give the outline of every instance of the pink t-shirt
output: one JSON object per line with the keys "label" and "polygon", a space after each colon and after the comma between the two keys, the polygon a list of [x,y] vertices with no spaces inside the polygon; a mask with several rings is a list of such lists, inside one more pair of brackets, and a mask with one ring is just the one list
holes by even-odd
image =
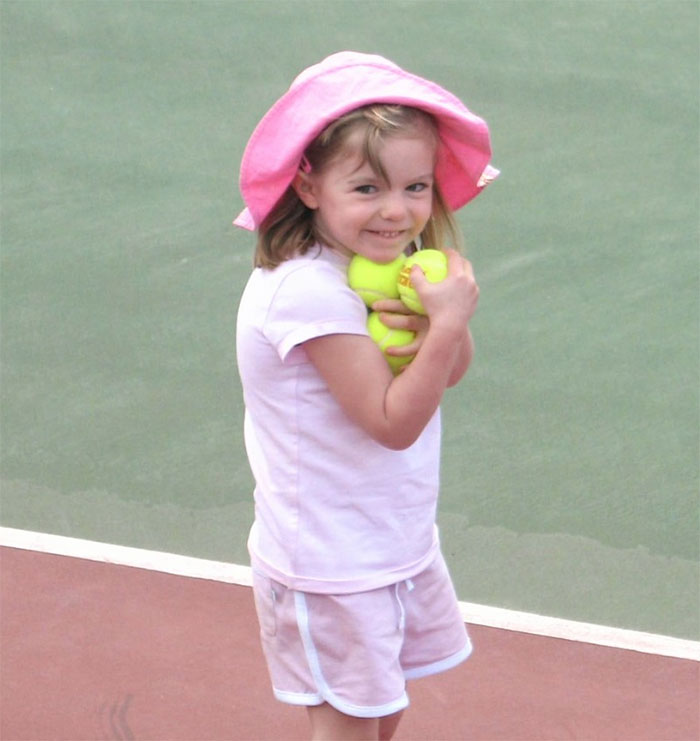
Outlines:
{"label": "pink t-shirt", "polygon": [[320,246],[272,270],[254,269],[242,296],[237,321],[237,356],[246,409],[244,426],[246,450],[255,481],[255,520],[248,543],[253,567],[295,590],[324,593],[346,593],[372,589],[409,578],[424,569],[434,556],[438,546],[435,519],[439,483],[440,419],[438,410],[415,443],[404,451],[393,451],[377,443],[347,417],[308,358],[301,343],[326,334],[366,334],[367,311],[361,299],[346,285],[348,259]]}

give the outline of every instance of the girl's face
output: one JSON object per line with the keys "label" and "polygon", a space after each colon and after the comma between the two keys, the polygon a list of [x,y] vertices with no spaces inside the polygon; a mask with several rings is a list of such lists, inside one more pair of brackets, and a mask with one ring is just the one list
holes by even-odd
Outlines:
{"label": "girl's face", "polygon": [[361,156],[360,133],[350,135],[345,152],[329,163],[319,173],[299,174],[294,187],[304,204],[315,211],[315,226],[329,246],[348,256],[359,254],[377,263],[387,263],[394,259],[422,232],[432,212],[434,172],[436,149],[435,138],[427,135],[392,135],[381,145],[380,158],[386,177],[385,181]]}

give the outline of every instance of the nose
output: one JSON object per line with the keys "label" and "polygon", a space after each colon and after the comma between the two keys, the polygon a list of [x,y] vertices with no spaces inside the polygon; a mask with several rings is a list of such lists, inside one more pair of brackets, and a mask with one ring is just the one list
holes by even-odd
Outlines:
{"label": "nose", "polygon": [[402,194],[390,192],[385,194],[380,206],[380,217],[388,221],[398,221],[404,218],[406,211],[406,205]]}

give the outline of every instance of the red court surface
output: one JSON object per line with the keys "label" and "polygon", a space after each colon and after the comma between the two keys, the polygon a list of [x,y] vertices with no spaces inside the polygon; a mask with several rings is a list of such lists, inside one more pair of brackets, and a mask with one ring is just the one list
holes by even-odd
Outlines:
{"label": "red court surface", "polygon": [[[259,644],[251,590],[247,587],[11,548],[1,548],[1,741],[96,741],[106,739],[153,741],[293,741],[307,738],[306,711],[277,703],[271,694]],[[455,670],[409,684],[410,705],[395,738],[399,741],[495,740],[511,741],[572,739],[630,741],[695,741],[700,738],[698,662],[476,626],[469,629],[476,648],[472,658]]]}

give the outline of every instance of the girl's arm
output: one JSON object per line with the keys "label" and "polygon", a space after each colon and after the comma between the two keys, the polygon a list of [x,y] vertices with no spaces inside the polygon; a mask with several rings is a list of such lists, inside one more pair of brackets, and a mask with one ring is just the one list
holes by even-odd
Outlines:
{"label": "girl's arm", "polygon": [[303,347],[345,413],[379,443],[393,449],[404,449],[413,444],[435,412],[456,368],[470,352],[465,352],[465,330],[478,302],[478,289],[469,263],[454,251],[448,251],[448,277],[440,283],[429,283],[418,266],[414,267],[411,278],[430,318],[430,323],[416,357],[400,375],[394,377],[380,351],[369,337],[358,335],[327,335],[304,342]]}
{"label": "girl's arm", "polygon": [[448,387],[455,386],[465,375],[471,363],[474,352],[474,345],[472,336],[468,325],[465,329],[463,339],[459,346],[455,363],[452,370]]}
{"label": "girl's arm", "polygon": [[[385,325],[395,329],[405,329],[416,332],[415,340],[409,344],[397,347],[389,354],[397,356],[406,356],[415,354],[419,349],[428,330],[430,321],[428,317],[411,313],[400,300],[386,299],[375,302],[372,309],[380,312],[380,318]],[[473,339],[468,325],[465,325],[462,339],[459,344],[459,349],[454,366],[450,375],[448,387],[456,385],[466,373],[471,363],[474,351]]]}

